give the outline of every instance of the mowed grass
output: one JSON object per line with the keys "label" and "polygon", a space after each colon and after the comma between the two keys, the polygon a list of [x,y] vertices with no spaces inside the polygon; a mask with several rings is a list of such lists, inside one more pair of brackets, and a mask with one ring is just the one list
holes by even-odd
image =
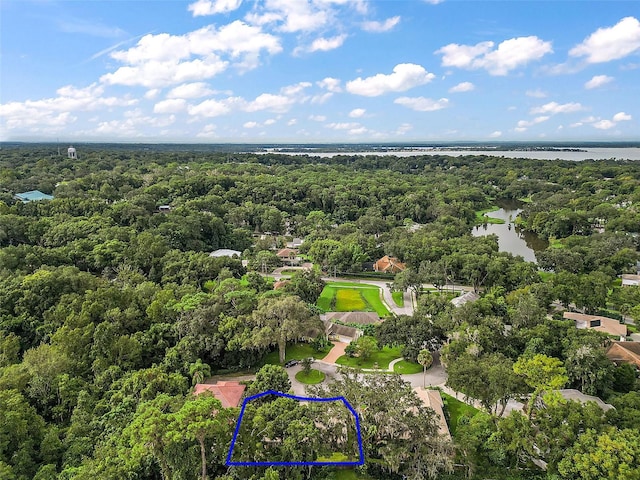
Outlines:
{"label": "mowed grass", "polygon": [[[305,358],[312,357],[317,359],[321,359],[325,357],[333,345],[331,347],[327,347],[324,351],[318,352],[310,345],[305,343],[299,343],[295,344],[288,344],[285,353],[285,362],[292,359],[301,360]],[[266,354],[262,361],[261,365],[270,364],[279,365],[279,353],[277,349]]]}
{"label": "mowed grass", "polygon": [[481,210],[475,212],[476,216],[476,224],[502,224],[507,223],[503,219],[495,218],[484,215],[489,212],[494,211],[500,209],[496,205],[488,208]]}
{"label": "mowed grass", "polygon": [[[381,317],[385,317],[390,315],[389,311],[383,303],[380,297],[380,290],[376,285],[371,285],[347,282],[328,282],[318,300],[317,306],[325,311],[336,311],[340,312],[359,311],[367,311],[376,312]],[[335,307],[331,306],[335,297]]]}
{"label": "mowed grass", "polygon": [[404,292],[392,292],[392,297],[395,303],[398,307],[404,307]]}
{"label": "mowed grass", "polygon": [[401,374],[410,374],[423,373],[423,368],[420,364],[407,361],[408,360],[402,360],[394,365],[394,372]]}
{"label": "mowed grass", "polygon": [[464,415],[472,417],[481,412],[474,407],[463,402],[448,394],[440,392],[445,404],[445,408],[448,413],[449,429],[453,437],[456,437],[456,433],[459,419]]}
{"label": "mowed grass", "polygon": [[295,379],[304,384],[317,384],[322,382],[325,378],[325,374],[319,370],[311,369],[308,374],[302,370],[295,374]]}
{"label": "mowed grass", "polygon": [[350,357],[346,355],[339,357],[336,361],[337,364],[350,367],[368,369],[373,369],[376,362],[378,369],[387,370],[390,362],[398,358],[402,357],[400,347],[391,347],[385,346],[383,349],[375,352],[367,359],[363,360],[357,357]]}

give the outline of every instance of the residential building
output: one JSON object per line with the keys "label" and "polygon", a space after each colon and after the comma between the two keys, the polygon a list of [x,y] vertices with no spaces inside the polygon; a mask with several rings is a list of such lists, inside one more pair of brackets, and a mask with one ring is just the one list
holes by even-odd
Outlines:
{"label": "residential building", "polygon": [[206,391],[212,392],[215,397],[221,402],[223,408],[238,407],[244,393],[246,386],[234,381],[219,381],[215,384],[196,384],[193,391],[194,395],[198,395]]}
{"label": "residential building", "polygon": [[49,195],[39,191],[40,190],[32,190],[34,191],[29,191],[16,194],[14,197],[24,203],[28,203],[32,201],[51,200],[55,198],[51,195]]}
{"label": "residential building", "polygon": [[356,328],[338,324],[335,324],[322,315],[320,316],[325,328],[325,335],[328,340],[335,340],[348,343],[355,341],[363,335],[363,331]]}
{"label": "residential building", "polygon": [[640,369],[640,342],[631,341],[627,342],[628,341],[622,342],[614,341],[607,347],[606,355],[611,361],[618,365],[622,363],[628,363],[633,365],[638,369]]}
{"label": "residential building", "polygon": [[603,332],[618,338],[622,341],[626,340],[627,332],[627,326],[617,320],[607,317],[595,315],[589,315],[573,312],[565,312],[563,316],[566,319],[575,320],[576,328],[583,329],[592,329],[598,331]]}
{"label": "residential building", "polygon": [[397,273],[406,269],[406,265],[397,258],[386,255],[374,263],[374,269],[376,272],[391,273]]}
{"label": "residential building", "polygon": [[444,413],[443,408],[444,404],[439,390],[426,390],[420,387],[414,388],[414,389],[414,390],[427,408],[431,408],[436,414],[438,425],[438,433],[446,438],[450,439],[451,437]]}
{"label": "residential building", "polygon": [[288,248],[284,248],[279,250],[276,254],[280,260],[284,263],[288,265],[296,265],[300,263],[301,259],[298,255],[298,251],[294,249]]}
{"label": "residential building", "polygon": [[376,324],[381,322],[381,319],[377,313],[373,312],[361,312],[355,311],[353,312],[328,312],[325,314],[325,318],[333,322],[339,322],[345,324],[356,324],[363,325]]}
{"label": "residential building", "polygon": [[467,303],[473,302],[477,301],[480,297],[478,294],[472,291],[469,291],[457,297],[452,299],[451,302],[455,307],[459,307]]}
{"label": "residential building", "polygon": [[210,257],[238,257],[238,259],[241,255],[241,252],[239,251],[234,250],[230,249],[219,249],[209,254]]}
{"label": "residential building", "polygon": [[626,274],[621,275],[622,281],[622,285],[623,287],[628,286],[640,286],[640,275]]}

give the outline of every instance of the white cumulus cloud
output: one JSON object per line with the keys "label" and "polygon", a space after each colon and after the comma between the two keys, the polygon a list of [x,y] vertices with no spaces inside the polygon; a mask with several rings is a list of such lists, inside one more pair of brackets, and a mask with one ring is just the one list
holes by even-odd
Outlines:
{"label": "white cumulus cloud", "polygon": [[449,89],[450,94],[451,93],[456,93],[467,92],[471,91],[475,89],[475,85],[473,83],[469,82],[462,82]]}
{"label": "white cumulus cloud", "polygon": [[333,50],[342,46],[348,35],[343,34],[334,37],[328,38],[319,38],[315,40],[311,44],[308,49],[309,52],[324,51],[328,51]]}
{"label": "white cumulus cloud", "polygon": [[349,113],[349,117],[354,118],[359,118],[365,115],[366,111],[365,109],[361,108],[357,108],[350,111],[352,112]]}
{"label": "white cumulus cloud", "polygon": [[407,63],[396,65],[390,75],[380,74],[365,78],[360,78],[347,82],[346,87],[347,91],[353,94],[372,97],[379,96],[389,92],[400,92],[405,91],[420,85],[426,84],[434,79],[435,75],[426,71],[421,65]]}
{"label": "white cumulus cloud", "polygon": [[498,138],[502,136],[502,132],[500,131],[494,131],[488,136],[491,138]]}
{"label": "white cumulus cloud", "polygon": [[624,121],[628,121],[632,120],[632,116],[624,112],[619,112],[613,116],[613,121],[616,122]]}
{"label": "white cumulus cloud", "polygon": [[422,97],[400,97],[395,100],[394,103],[404,106],[413,110],[424,112],[435,111],[446,108],[449,102],[448,98],[442,98],[438,100]]}
{"label": "white cumulus cloud", "polygon": [[612,121],[608,120],[604,119],[606,120],[601,120],[597,122],[593,123],[593,125],[596,129],[607,130],[612,128],[616,126],[616,123]]}
{"label": "white cumulus cloud", "polygon": [[187,99],[198,98],[216,93],[206,83],[202,82],[195,82],[180,85],[174,88],[167,93],[167,98],[182,98]]}
{"label": "white cumulus cloud", "polygon": [[340,86],[341,81],[338,79],[330,77],[327,77],[322,80],[317,82],[318,86],[331,92],[336,93],[343,91]]}
{"label": "white cumulus cloud", "polygon": [[169,99],[158,102],[154,106],[153,113],[176,113],[185,110],[186,106],[186,101],[183,99]]}
{"label": "white cumulus cloud", "polygon": [[584,84],[586,89],[594,89],[602,86],[609,83],[615,79],[611,76],[603,75],[596,75]]}
{"label": "white cumulus cloud", "polygon": [[539,107],[531,108],[531,114],[547,114],[570,113],[580,111],[585,109],[580,103],[571,103],[559,104],[556,102],[550,102],[546,104]]}
{"label": "white cumulus cloud", "polygon": [[494,42],[489,41],[471,45],[448,44],[434,53],[443,55],[442,65],[446,67],[454,67],[468,69],[485,69],[492,75],[506,75],[511,71],[541,58],[545,55],[553,52],[551,42],[542,40],[535,36],[528,36],[509,39],[502,42],[494,49]]}
{"label": "white cumulus cloud", "polygon": [[570,50],[569,55],[575,57],[586,57],[587,63],[601,63],[623,58],[639,50],[640,50],[640,23],[635,17],[626,17],[621,20],[615,25],[611,27],[600,28],[589,36],[581,43]]}
{"label": "white cumulus cloud", "polygon": [[198,0],[188,6],[188,11],[192,12],[194,17],[212,15],[220,13],[227,13],[238,9],[242,3],[242,0]]}
{"label": "white cumulus cloud", "polygon": [[378,33],[386,32],[391,30],[400,22],[401,16],[395,16],[389,18],[384,21],[365,21],[362,25],[362,29],[369,32]]}

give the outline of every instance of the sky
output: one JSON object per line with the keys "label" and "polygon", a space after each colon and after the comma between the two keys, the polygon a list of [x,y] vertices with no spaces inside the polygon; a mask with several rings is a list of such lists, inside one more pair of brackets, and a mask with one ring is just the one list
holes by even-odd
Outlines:
{"label": "sky", "polygon": [[640,140],[640,1],[620,1],[346,0],[89,0],[3,0],[0,4],[0,141],[126,142],[275,143],[353,142],[564,141]]}

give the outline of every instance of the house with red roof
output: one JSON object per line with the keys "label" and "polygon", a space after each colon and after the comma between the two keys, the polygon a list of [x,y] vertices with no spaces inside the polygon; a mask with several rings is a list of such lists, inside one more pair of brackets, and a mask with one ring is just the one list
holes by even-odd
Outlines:
{"label": "house with red roof", "polygon": [[386,255],[374,263],[374,269],[376,272],[393,273],[397,273],[406,269],[406,265],[397,258]]}
{"label": "house with red roof", "polygon": [[214,397],[218,399],[221,403],[223,408],[238,407],[240,403],[246,387],[238,382],[230,381],[219,381],[215,384],[196,384],[194,388],[194,395],[198,395],[204,392],[208,391],[213,393]]}

